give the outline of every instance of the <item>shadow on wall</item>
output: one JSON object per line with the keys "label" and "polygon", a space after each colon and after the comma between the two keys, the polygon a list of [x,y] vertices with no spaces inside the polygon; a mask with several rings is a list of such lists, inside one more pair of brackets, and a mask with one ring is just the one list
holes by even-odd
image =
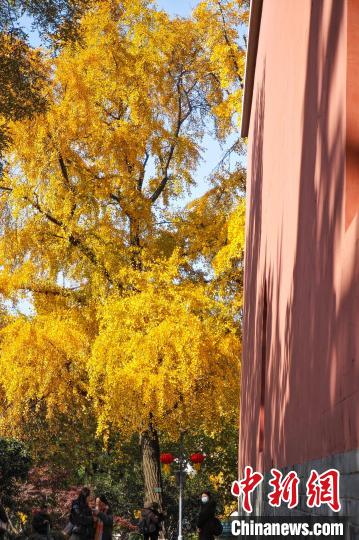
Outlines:
{"label": "shadow on wall", "polygon": [[[244,333],[243,340],[243,356],[248,359],[254,359],[255,355],[261,344],[261,327],[256,315],[257,306],[261,311],[263,303],[263,293],[257,300],[257,289],[259,254],[261,242],[262,206],[263,158],[263,135],[265,104],[265,70],[264,68],[261,83],[257,96],[256,102],[253,108],[254,116],[253,143],[251,157],[251,176],[253,180],[251,185],[250,196],[247,206],[251,208],[251,212],[247,227],[247,238],[251,239],[246,246],[245,268],[250,268],[251,272],[245,272],[246,305],[244,316],[244,329],[254,329],[254,336],[250,333]],[[256,382],[257,375],[252,366],[248,366],[242,373],[242,389],[250,388],[253,392],[241,392],[241,409],[245,418],[241,417],[246,426],[252,426],[253,432],[249,433],[248,428],[241,433],[240,454],[244,456],[253,455],[253,440],[256,435],[256,425],[258,428],[260,390]]]}
{"label": "shadow on wall", "polygon": [[[269,331],[274,338],[273,354],[284,362],[284,377],[276,393],[274,389],[279,379],[277,373],[272,373],[271,410],[275,411],[274,418],[281,419],[272,434],[268,464],[279,459],[285,463],[294,455],[298,462],[305,460],[351,448],[355,445],[355,435],[344,428],[349,416],[337,401],[345,397],[345,389],[341,388],[342,366],[348,360],[348,352],[345,347],[338,352],[338,343],[345,344],[346,325],[342,323],[349,320],[342,305],[337,310],[338,292],[334,282],[335,260],[340,254],[338,250],[343,223],[343,206],[345,154],[345,127],[341,109],[337,113],[334,137],[329,124],[334,68],[339,45],[339,37],[343,29],[345,3],[332,0],[327,44],[323,51],[321,37],[325,31],[323,27],[323,1],[311,2],[311,9],[304,105],[303,109],[305,114],[303,127],[297,239],[293,278],[292,297],[286,306],[285,343],[281,342],[278,329],[274,328]],[[352,372],[358,382],[358,369]],[[354,295],[356,286],[354,280],[351,291]],[[277,280],[279,294],[280,279],[278,274]],[[343,441],[345,434],[350,436]]]}
{"label": "shadow on wall", "polygon": [[[273,465],[280,466],[297,463],[359,446],[359,430],[357,408],[359,394],[358,339],[358,322],[359,273],[358,256],[347,289],[339,295],[338,281],[335,277],[344,227],[345,118],[338,109],[333,133],[332,92],[335,84],[334,75],[341,35],[344,27],[345,3],[332,0],[329,27],[324,22],[324,11],[329,5],[323,0],[311,1],[311,9],[306,76],[303,107],[304,115],[299,195],[298,224],[291,296],[288,300],[285,312],[285,335],[280,327],[277,315],[284,308],[280,304],[280,286],[282,274],[282,237],[278,238],[276,263],[274,267],[265,265],[263,278],[258,270],[262,231],[263,139],[265,100],[264,89],[265,71],[259,88],[253,116],[254,127],[252,135],[253,143],[251,161],[251,213],[247,231],[246,274],[246,299],[244,353],[247,361],[254,362],[244,370],[242,382],[246,393],[242,393],[242,419],[247,427],[241,435],[241,454],[247,462],[267,471]],[[260,421],[260,377],[263,307],[265,290],[267,295],[268,310],[265,337],[267,353],[263,461],[259,452],[258,426]]]}

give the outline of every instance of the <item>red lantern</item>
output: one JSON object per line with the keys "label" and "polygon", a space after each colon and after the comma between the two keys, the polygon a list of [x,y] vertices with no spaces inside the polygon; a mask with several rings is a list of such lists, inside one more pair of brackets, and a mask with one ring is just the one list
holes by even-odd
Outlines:
{"label": "red lantern", "polygon": [[170,470],[170,466],[174,459],[173,455],[170,453],[162,453],[160,456],[160,461],[163,466],[163,471],[164,469],[165,474],[169,474]]}
{"label": "red lantern", "polygon": [[198,452],[191,455],[191,461],[194,466],[197,472],[200,468],[205,458],[205,457],[202,453]]}

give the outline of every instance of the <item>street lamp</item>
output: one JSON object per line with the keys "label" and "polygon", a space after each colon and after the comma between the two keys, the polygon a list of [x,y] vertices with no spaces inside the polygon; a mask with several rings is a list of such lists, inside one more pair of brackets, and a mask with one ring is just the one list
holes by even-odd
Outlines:
{"label": "street lamp", "polygon": [[[180,435],[179,456],[177,459],[179,466],[178,476],[176,473],[177,480],[179,487],[179,509],[178,532],[178,540],[182,540],[183,503],[183,496],[184,480],[186,473],[184,469],[185,458],[184,455],[184,446],[183,444],[185,431],[181,431]],[[199,470],[201,465],[205,458],[203,454],[199,452],[191,454],[190,459],[197,472]],[[168,472],[169,466],[174,460],[173,455],[168,453],[166,454],[161,454],[161,462],[164,466],[165,472]]]}
{"label": "street lamp", "polygon": [[178,536],[178,540],[182,540],[182,523],[183,503],[183,461],[184,457],[183,454],[183,445],[184,433],[185,432],[181,431],[180,438],[180,446],[179,469],[179,513]]}

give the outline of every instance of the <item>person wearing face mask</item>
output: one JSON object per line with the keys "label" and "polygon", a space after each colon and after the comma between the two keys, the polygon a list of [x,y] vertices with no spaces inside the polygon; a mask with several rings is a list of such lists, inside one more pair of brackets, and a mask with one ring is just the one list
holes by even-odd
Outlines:
{"label": "person wearing face mask", "polygon": [[210,491],[206,491],[201,494],[201,506],[197,521],[197,525],[199,530],[199,540],[213,540],[215,535],[215,530],[216,519],[215,515],[216,511],[216,504],[211,495]]}

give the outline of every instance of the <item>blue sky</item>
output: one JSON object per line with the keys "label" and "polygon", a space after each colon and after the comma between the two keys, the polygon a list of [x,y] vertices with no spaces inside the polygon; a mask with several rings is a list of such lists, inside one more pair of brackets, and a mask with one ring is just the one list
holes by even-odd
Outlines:
{"label": "blue sky", "polygon": [[198,0],[157,0],[157,4],[163,9],[164,9],[169,13],[175,15],[186,16],[190,14],[194,6],[198,4]]}

